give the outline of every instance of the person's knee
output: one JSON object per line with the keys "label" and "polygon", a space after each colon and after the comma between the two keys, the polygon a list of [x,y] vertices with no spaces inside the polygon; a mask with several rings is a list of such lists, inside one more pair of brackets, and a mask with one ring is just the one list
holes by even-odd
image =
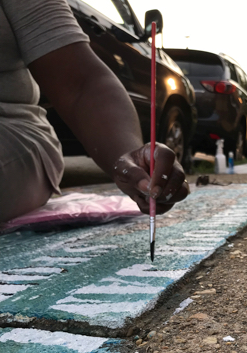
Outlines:
{"label": "person's knee", "polygon": [[29,212],[45,204],[48,200],[53,192],[53,188],[44,168],[41,158],[38,155],[37,160],[33,161],[34,157],[29,155],[22,158],[23,159],[18,159],[7,165],[3,168],[0,168],[0,222],[5,222]]}

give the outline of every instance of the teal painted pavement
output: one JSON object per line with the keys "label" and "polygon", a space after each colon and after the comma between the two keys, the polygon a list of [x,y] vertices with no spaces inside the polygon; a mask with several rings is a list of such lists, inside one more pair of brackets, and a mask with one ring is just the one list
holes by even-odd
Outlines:
{"label": "teal painted pavement", "polygon": [[[74,320],[82,324],[82,332],[87,322],[93,328],[96,324],[104,330],[123,327],[127,318],[134,318],[154,306],[158,298],[168,286],[180,279],[202,260],[207,257],[218,247],[224,244],[229,236],[233,235],[247,223],[247,185],[231,185],[226,187],[210,186],[194,190],[185,201],[180,203],[164,216],[157,216],[157,227],[155,259],[151,264],[149,250],[148,217],[140,217],[129,223],[113,223],[102,226],[88,227],[68,231],[47,233],[19,232],[2,236],[0,243],[0,312],[6,323],[13,321],[27,324],[36,319],[52,319],[63,325]],[[14,337],[15,330],[8,332],[2,331],[0,339],[0,353],[3,346],[12,342],[5,337]],[[29,343],[16,341],[24,352],[29,352],[32,346],[41,343],[30,341]],[[58,352],[74,352],[69,346]],[[100,348],[92,348],[101,353]],[[96,336],[94,344],[98,345]]]}

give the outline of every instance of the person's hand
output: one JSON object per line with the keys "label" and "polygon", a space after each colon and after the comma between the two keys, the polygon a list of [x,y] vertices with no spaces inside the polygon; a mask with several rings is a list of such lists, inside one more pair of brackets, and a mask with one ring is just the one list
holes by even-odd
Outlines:
{"label": "person's hand", "polygon": [[114,180],[117,185],[123,192],[131,197],[137,204],[142,212],[148,214],[149,212],[149,197],[156,199],[156,213],[161,214],[166,212],[172,208],[175,203],[184,199],[189,193],[189,185],[185,179],[185,175],[182,167],[176,159],[173,151],[163,144],[156,143],[154,154],[155,164],[152,180],[149,175],[150,169],[150,144],[145,145],[139,149],[120,157],[115,164],[114,169]]}

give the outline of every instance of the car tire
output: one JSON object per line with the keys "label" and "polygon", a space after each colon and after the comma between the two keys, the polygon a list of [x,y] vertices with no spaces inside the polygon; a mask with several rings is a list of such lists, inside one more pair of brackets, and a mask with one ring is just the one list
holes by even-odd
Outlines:
{"label": "car tire", "polygon": [[236,142],[235,147],[235,159],[237,160],[241,160],[244,158],[245,154],[246,145],[245,142],[245,130],[243,126],[244,125],[240,125],[238,130]]}
{"label": "car tire", "polygon": [[226,149],[226,155],[228,158],[229,151],[234,152],[234,159],[238,161],[242,160],[244,157],[246,153],[246,150],[245,131],[244,127],[241,123],[238,128],[235,141],[227,144]]}
{"label": "car tire", "polygon": [[172,106],[166,110],[163,119],[163,123],[161,127],[160,136],[160,141],[166,145],[175,152],[177,159],[179,163],[183,164],[185,160],[186,154],[185,148],[186,144],[186,137],[184,124],[185,118],[183,111],[177,106]]}

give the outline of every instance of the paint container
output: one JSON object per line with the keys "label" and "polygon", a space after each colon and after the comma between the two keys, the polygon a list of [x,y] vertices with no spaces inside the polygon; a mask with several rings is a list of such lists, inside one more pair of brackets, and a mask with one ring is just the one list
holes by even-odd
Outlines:
{"label": "paint container", "polygon": [[223,155],[223,150],[224,140],[220,139],[216,141],[217,149],[217,150],[215,158],[215,173],[218,174],[225,174],[226,172],[226,158],[224,154]]}
{"label": "paint container", "polygon": [[228,173],[230,174],[234,174],[234,154],[233,152],[229,152],[228,157]]}

